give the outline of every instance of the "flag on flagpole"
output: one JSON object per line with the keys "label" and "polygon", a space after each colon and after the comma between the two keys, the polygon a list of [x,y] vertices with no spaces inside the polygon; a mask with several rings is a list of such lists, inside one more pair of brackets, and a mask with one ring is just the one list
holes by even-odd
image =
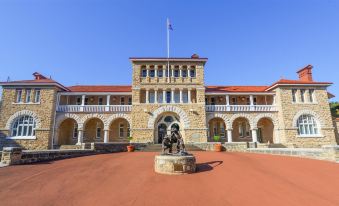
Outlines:
{"label": "flag on flagpole", "polygon": [[173,28],[171,23],[169,19],[168,20],[168,29],[173,31]]}

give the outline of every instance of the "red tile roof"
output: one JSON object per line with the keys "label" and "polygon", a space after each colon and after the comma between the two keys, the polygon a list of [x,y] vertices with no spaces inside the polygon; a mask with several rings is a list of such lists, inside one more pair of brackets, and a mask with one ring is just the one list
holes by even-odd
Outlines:
{"label": "red tile roof", "polygon": [[131,92],[132,90],[132,86],[128,85],[122,85],[124,86],[118,85],[79,85],[75,86],[71,86],[67,88],[72,92]]}
{"label": "red tile roof", "polygon": [[219,93],[226,92],[265,92],[265,90],[269,87],[267,86],[206,86],[206,92],[214,92],[216,93],[221,92]]}
{"label": "red tile roof", "polygon": [[323,85],[329,85],[333,83],[329,82],[321,82],[309,81],[293,80],[284,79],[280,79],[280,80],[274,83],[266,89],[271,89],[276,86],[279,85],[299,85],[297,84],[304,85],[306,84],[313,85],[315,84],[320,85],[318,84]]}

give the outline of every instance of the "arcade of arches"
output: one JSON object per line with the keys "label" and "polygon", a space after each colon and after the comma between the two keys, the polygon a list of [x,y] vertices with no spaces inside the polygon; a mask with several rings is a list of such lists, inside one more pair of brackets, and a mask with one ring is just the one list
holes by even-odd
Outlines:
{"label": "arcade of arches", "polygon": [[[71,118],[69,118],[62,121],[58,129],[57,128],[58,135],[57,145],[73,145],[77,143],[79,134],[78,125],[76,121]],[[93,118],[86,120],[83,126],[83,136],[82,138],[84,143],[95,142],[104,142],[105,133],[104,128],[104,124],[101,119],[96,118]],[[108,134],[108,142],[128,142],[128,138],[130,135],[130,126],[127,120],[123,118],[117,118],[110,123]]]}
{"label": "arcade of arches", "polygon": [[232,124],[232,128],[227,128],[223,119],[217,117],[212,119],[208,123],[208,130],[209,128],[208,135],[209,137],[208,141],[214,141],[213,136],[220,136],[220,140],[218,141],[225,142],[228,140],[228,134],[227,130],[230,129],[232,136],[232,142],[249,142],[253,141],[253,133],[255,131],[258,142],[263,143],[269,143],[267,142],[273,143],[274,135],[274,125],[271,119],[265,117],[260,119],[257,123],[257,128],[252,130],[248,118],[240,117],[234,120]]}

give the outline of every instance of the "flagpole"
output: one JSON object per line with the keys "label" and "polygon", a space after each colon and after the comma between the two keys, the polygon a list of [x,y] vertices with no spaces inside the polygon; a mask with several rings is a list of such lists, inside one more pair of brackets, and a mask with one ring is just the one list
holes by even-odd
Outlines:
{"label": "flagpole", "polygon": [[167,23],[166,27],[167,31],[167,67],[168,71],[167,69],[168,78],[168,82],[171,82],[169,81],[170,79],[170,67],[169,63],[170,51],[169,45],[170,43],[169,34],[170,36],[169,31],[169,24],[170,26],[169,18],[167,18]]}

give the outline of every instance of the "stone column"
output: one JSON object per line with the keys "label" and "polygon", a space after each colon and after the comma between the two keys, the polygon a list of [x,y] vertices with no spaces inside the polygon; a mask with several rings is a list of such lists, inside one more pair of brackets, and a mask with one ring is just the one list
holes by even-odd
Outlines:
{"label": "stone column", "polygon": [[154,77],[158,77],[158,66],[156,64],[154,67],[155,72]]}
{"label": "stone column", "polygon": [[147,65],[146,72],[146,77],[149,77],[149,69],[150,69]]}
{"label": "stone column", "polygon": [[250,110],[253,111],[254,111],[255,107],[254,109],[254,104],[253,95],[250,95]]}
{"label": "stone column", "polygon": [[76,145],[81,145],[83,142],[83,135],[82,137],[83,130],[78,130],[78,141]]}
{"label": "stone column", "polygon": [[171,90],[171,103],[175,103],[174,94],[175,90],[173,87]]}
{"label": "stone column", "polygon": [[167,78],[166,75],[166,66],[163,66],[163,78],[166,79]]}
{"label": "stone column", "polygon": [[183,78],[182,77],[182,66],[180,66],[179,71],[179,77]]}
{"label": "stone column", "polygon": [[188,66],[187,68],[187,75],[190,79],[191,77],[190,68]]}
{"label": "stone column", "polygon": [[146,89],[146,103],[149,103],[149,91],[150,90]]}
{"label": "stone column", "polygon": [[257,133],[257,129],[253,129],[251,130],[252,132],[252,142],[258,142]]}
{"label": "stone column", "polygon": [[166,91],[167,90],[163,89],[163,99],[162,103],[166,103]]}
{"label": "stone column", "polygon": [[232,133],[232,129],[227,129],[227,142],[230,142],[228,143],[233,142]]}
{"label": "stone column", "polygon": [[104,130],[104,143],[108,143],[109,141],[109,130]]}
{"label": "stone column", "polygon": [[80,111],[84,111],[85,101],[86,95],[82,95],[82,101]]}
{"label": "stone column", "polygon": [[192,103],[191,98],[191,88],[189,88],[188,91],[188,103]]}
{"label": "stone column", "polygon": [[180,89],[180,103],[183,103],[183,89]]}
{"label": "stone column", "polygon": [[18,147],[3,147],[3,149],[1,159],[1,163],[5,165],[11,165],[20,164],[21,162],[22,152],[22,148]]}
{"label": "stone column", "polygon": [[276,95],[273,95],[273,105],[276,105]]}
{"label": "stone column", "polygon": [[158,90],[156,90],[158,89],[154,90],[154,103],[158,103]]}
{"label": "stone column", "polygon": [[106,100],[106,104],[105,111],[109,111],[110,99],[110,95],[107,95]]}

